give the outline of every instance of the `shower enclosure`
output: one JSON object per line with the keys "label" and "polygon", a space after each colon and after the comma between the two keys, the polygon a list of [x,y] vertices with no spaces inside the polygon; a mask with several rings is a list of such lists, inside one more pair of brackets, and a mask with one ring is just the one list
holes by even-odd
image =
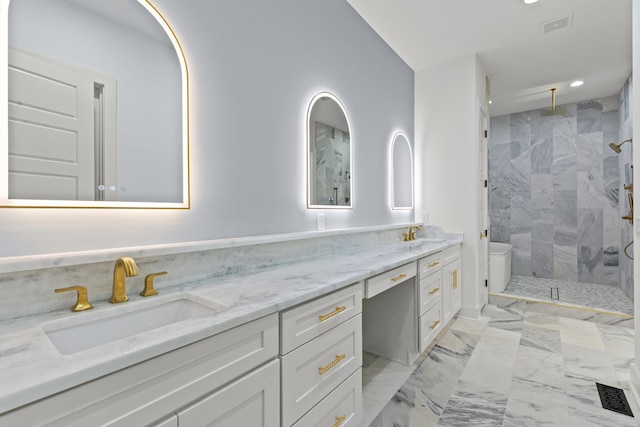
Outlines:
{"label": "shower enclosure", "polygon": [[633,285],[632,212],[633,206],[631,113],[629,103],[632,83],[630,77],[618,95],[563,105],[564,114],[541,114],[543,110],[529,111],[491,118],[491,134],[489,156],[491,241],[512,244],[512,273],[514,277],[506,291],[534,290],[545,299],[559,298],[562,302],[618,311],[612,307],[596,307],[617,293],[625,300],[614,307],[632,307]]}

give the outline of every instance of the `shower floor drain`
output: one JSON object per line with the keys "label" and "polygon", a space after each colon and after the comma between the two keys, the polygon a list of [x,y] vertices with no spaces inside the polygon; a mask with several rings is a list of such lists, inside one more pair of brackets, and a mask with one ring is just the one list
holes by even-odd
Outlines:
{"label": "shower floor drain", "polygon": [[596,382],[596,384],[603,408],[626,415],[633,417],[633,414],[622,389],[605,385]]}

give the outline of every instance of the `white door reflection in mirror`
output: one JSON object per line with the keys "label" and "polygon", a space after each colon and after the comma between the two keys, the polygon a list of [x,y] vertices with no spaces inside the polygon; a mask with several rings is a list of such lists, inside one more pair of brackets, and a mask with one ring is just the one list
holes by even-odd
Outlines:
{"label": "white door reflection in mirror", "polygon": [[307,117],[307,194],[307,208],[338,209],[348,209],[352,207],[352,193],[353,189],[352,170],[353,161],[352,156],[352,139],[350,123],[345,109],[339,100],[333,95],[327,92],[323,92],[316,95],[312,100],[309,107]]}
{"label": "white door reflection in mirror", "polygon": [[9,30],[0,40],[0,97],[4,104],[0,112],[8,120],[0,125],[0,132],[9,137],[0,139],[0,205],[44,207],[112,207],[189,208],[187,71],[183,53],[173,31],[148,0],[1,0],[2,6],[0,17]]}
{"label": "white door reflection in mirror", "polygon": [[391,179],[391,204],[392,208],[397,210],[404,209],[406,210],[414,208],[414,195],[413,186],[414,182],[413,173],[413,158],[411,146],[405,133],[399,132],[392,137],[391,152],[391,169],[390,173]]}

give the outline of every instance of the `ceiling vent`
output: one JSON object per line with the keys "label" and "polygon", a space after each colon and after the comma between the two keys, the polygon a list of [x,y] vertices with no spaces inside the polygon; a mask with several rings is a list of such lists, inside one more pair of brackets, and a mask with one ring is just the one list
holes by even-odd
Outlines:
{"label": "ceiling vent", "polygon": [[567,29],[572,26],[573,15],[567,15],[562,17],[557,18],[547,21],[541,23],[541,29],[543,34],[546,34],[557,31]]}

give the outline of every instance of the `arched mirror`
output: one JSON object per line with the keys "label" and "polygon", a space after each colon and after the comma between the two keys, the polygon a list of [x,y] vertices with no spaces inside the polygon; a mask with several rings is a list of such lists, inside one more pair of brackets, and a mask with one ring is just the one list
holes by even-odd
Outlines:
{"label": "arched mirror", "polygon": [[353,188],[352,173],[353,169],[351,127],[346,111],[338,99],[332,94],[324,92],[316,95],[312,100],[309,107],[307,117],[308,191],[308,199],[307,203],[309,208],[337,209],[347,209],[352,207],[352,194]]}
{"label": "arched mirror", "polygon": [[1,74],[2,119],[0,144],[0,205],[22,207],[96,207],[189,208],[187,71],[183,53],[169,25],[147,0],[2,0],[3,25],[8,24],[8,39],[0,40]]}
{"label": "arched mirror", "polygon": [[407,136],[402,132],[398,132],[393,136],[391,146],[391,168],[390,172],[391,182],[391,203],[392,209],[399,210],[403,209],[408,210],[414,208],[413,173],[413,158],[411,146]]}

